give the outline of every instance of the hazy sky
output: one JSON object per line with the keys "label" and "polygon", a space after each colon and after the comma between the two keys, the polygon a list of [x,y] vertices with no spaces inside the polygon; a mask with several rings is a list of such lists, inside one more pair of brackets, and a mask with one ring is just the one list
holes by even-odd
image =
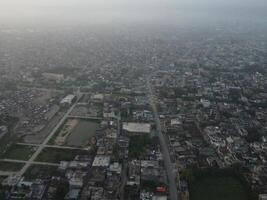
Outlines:
{"label": "hazy sky", "polygon": [[100,23],[131,22],[155,23],[160,22],[173,23],[177,22],[184,23],[191,21],[206,23],[210,20],[216,21],[233,20],[240,20],[248,23],[259,20],[267,22],[267,0],[0,0],[0,23],[5,24],[13,23],[20,24],[32,24],[53,23]]}

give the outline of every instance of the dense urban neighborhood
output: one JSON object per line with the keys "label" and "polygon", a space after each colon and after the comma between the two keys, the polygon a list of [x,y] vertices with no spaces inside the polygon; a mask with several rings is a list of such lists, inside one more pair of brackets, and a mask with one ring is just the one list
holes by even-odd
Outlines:
{"label": "dense urban neighborhood", "polygon": [[[61,37],[35,30],[22,31],[6,29],[0,32],[0,149],[0,199],[65,200],[168,200],[209,200],[219,196],[224,196],[229,200],[267,200],[267,41],[266,35],[258,35],[247,40],[248,35],[240,36],[238,32],[232,33],[230,38],[223,30],[207,31],[197,34],[180,31],[180,36],[172,37],[157,35],[146,37],[139,33],[95,34],[67,29]],[[42,40],[35,40],[41,36]]]}

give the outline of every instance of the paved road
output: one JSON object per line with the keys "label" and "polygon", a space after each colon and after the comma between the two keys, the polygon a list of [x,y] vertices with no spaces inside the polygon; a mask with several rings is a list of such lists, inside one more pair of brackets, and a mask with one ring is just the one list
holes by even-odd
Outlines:
{"label": "paved road", "polygon": [[121,112],[119,112],[117,118],[117,132],[118,138],[120,136],[121,132]]}
{"label": "paved road", "polygon": [[0,171],[0,176],[10,176],[16,174],[16,172],[12,171]]}
{"label": "paved road", "polygon": [[170,157],[169,151],[166,142],[162,133],[160,120],[159,117],[157,110],[157,108],[154,102],[153,92],[152,87],[150,83],[150,79],[148,79],[147,84],[149,91],[149,98],[151,107],[154,114],[155,121],[157,130],[157,134],[160,141],[161,148],[163,156],[165,168],[166,170],[169,183],[170,200],[178,200],[178,195],[177,190],[176,179],[173,169],[172,163]]}
{"label": "paved road", "polygon": [[87,120],[85,119],[94,120],[100,120],[104,119],[100,117],[96,117],[84,116],[70,115],[67,117],[72,118],[83,119]]}
{"label": "paved road", "polygon": [[30,165],[35,164],[39,165],[54,166],[59,166],[59,164],[55,163],[42,162],[34,161],[26,161],[22,160],[10,159],[0,159],[0,161],[7,162],[17,163],[21,163],[25,164],[29,163]]}
{"label": "paved road", "polygon": [[125,193],[124,192],[125,186],[127,182],[127,170],[128,166],[126,161],[124,161],[122,167],[122,178],[120,187],[119,192],[120,190],[120,200],[124,200]]}
{"label": "paved road", "polygon": [[68,117],[69,115],[76,105],[80,98],[80,96],[76,101],[69,109],[65,114],[61,120],[59,122],[53,129],[52,131],[40,145],[33,155],[32,156],[24,166],[18,173],[18,176],[22,176],[27,170],[34,161],[45,147],[50,140],[55,134],[60,127],[65,121]]}
{"label": "paved road", "polygon": [[40,144],[26,143],[22,143],[20,142],[15,144],[19,145],[28,146],[36,147],[40,146]]}
{"label": "paved road", "polygon": [[[52,145],[45,145],[45,147],[53,148],[62,149],[78,150],[84,150],[84,148],[75,147],[69,146]],[[41,145],[39,144],[25,143],[17,143],[17,145],[31,146],[38,147]]]}

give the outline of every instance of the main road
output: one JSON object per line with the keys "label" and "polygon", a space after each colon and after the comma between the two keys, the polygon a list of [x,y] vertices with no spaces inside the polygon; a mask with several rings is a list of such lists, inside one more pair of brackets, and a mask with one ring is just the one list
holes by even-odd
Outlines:
{"label": "main road", "polygon": [[170,157],[169,150],[164,137],[162,133],[161,125],[157,109],[156,105],[154,101],[153,92],[152,87],[150,81],[150,76],[147,81],[147,86],[149,91],[148,96],[149,94],[149,99],[152,110],[154,114],[154,118],[156,125],[157,133],[160,143],[164,161],[164,163],[167,174],[169,185],[170,200],[178,200],[178,194],[177,190],[176,177],[174,173],[172,163]]}

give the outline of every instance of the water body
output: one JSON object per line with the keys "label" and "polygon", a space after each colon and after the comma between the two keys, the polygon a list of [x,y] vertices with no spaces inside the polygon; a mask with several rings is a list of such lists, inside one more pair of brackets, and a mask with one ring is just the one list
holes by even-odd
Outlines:
{"label": "water body", "polygon": [[99,126],[99,124],[95,122],[91,121],[84,120],[80,120],[78,124],[73,130],[72,132],[68,138],[66,143],[67,145],[80,147],[85,145],[88,143],[89,139],[95,135],[95,133]]}

